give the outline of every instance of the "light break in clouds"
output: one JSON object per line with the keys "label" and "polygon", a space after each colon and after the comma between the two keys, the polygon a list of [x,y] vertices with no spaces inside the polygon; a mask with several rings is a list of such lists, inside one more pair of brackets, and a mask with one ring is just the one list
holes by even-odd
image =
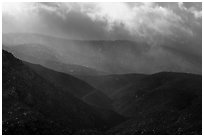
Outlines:
{"label": "light break in clouds", "polygon": [[[150,58],[155,57],[158,64],[160,62],[166,62],[167,60],[162,60],[159,58],[166,58],[166,50],[175,56],[181,56],[179,61],[176,66],[179,64],[184,64],[182,70],[185,68],[190,68],[190,71],[201,73],[202,41],[202,3],[181,3],[183,2],[175,3],[168,3],[162,2],[164,3],[3,3],[3,11],[2,15],[3,23],[3,33],[35,33],[46,34],[70,39],[81,40],[128,40],[148,43],[150,47],[147,53]],[[178,62],[177,58],[173,58],[173,62]],[[183,63],[187,61],[189,63]]]}

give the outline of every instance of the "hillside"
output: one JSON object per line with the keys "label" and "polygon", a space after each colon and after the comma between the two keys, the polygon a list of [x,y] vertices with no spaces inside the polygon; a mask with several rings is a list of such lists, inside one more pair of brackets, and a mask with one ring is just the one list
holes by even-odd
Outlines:
{"label": "hillside", "polygon": [[94,106],[108,109],[112,109],[111,99],[102,92],[90,86],[85,82],[79,79],[67,74],[59,72],[54,71],[50,69],[43,67],[39,65],[35,65],[27,62],[23,62],[24,64],[33,70],[38,74],[51,83],[56,86],[60,87],[60,88],[65,90],[73,95],[78,98],[89,104]]}
{"label": "hillside", "polygon": [[[164,72],[149,75],[141,74],[127,74],[99,76],[78,76],[78,78],[58,72],[36,65],[16,59],[13,55],[3,50],[3,134],[66,134],[115,134],[119,135],[124,134],[202,134],[202,76],[200,75],[186,73]],[[125,122],[124,117],[129,117]],[[56,130],[48,131],[53,128]],[[117,112],[115,112],[109,109],[113,109]]]}
{"label": "hillside", "polygon": [[58,87],[48,81],[32,70],[27,66],[20,60],[15,58],[12,54],[8,52],[3,50],[2,56],[3,62],[3,68],[2,72],[3,76],[2,87],[3,91],[2,96],[3,104],[2,108],[3,124],[3,134],[79,134],[82,132],[83,134],[90,133],[98,133],[105,128],[112,126],[121,122],[124,118],[112,111],[104,109],[93,107],[88,105],[65,90]]}
{"label": "hillside", "polygon": [[113,100],[113,106],[117,112],[123,115],[130,117],[131,119],[115,127],[108,131],[108,134],[201,134],[202,128],[202,76],[198,75],[184,73],[166,72],[163,72],[150,75],[142,75],[132,74],[104,76],[88,77],[83,77],[83,79],[96,88],[101,89],[108,96]]}

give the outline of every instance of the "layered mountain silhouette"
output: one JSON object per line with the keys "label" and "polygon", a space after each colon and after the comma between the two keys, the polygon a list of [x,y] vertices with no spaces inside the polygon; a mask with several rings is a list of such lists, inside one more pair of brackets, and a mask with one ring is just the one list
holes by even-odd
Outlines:
{"label": "layered mountain silhouette", "polygon": [[[33,70],[23,62],[15,57],[10,53],[3,50],[2,56],[3,60],[3,89],[2,93],[3,103],[3,134],[80,134],[81,132],[86,134],[90,131],[101,131],[108,127],[112,126],[119,123],[125,119],[123,117],[109,109],[106,109],[95,106],[89,105],[80,99],[78,99],[89,91],[94,89],[84,82],[73,77],[68,75],[64,76],[64,80],[66,79],[67,84],[66,88],[59,84],[51,80],[47,80],[46,73],[44,78],[37,72]],[[76,92],[79,98],[76,97],[69,91],[73,91],[72,90]],[[61,74],[54,74],[53,79]],[[56,72],[52,71],[52,73],[58,73]],[[47,70],[48,73],[51,70]],[[41,68],[42,70],[46,68]]]}
{"label": "layered mountain silhouette", "polygon": [[102,91],[113,100],[113,106],[117,112],[123,115],[132,118],[108,131],[109,134],[201,134],[202,132],[202,77],[199,75],[183,73],[167,72],[162,72],[151,75],[137,74],[114,75],[106,76],[91,76],[81,77],[83,79],[96,88]]}
{"label": "layered mountain silhouette", "polygon": [[[30,33],[26,34],[22,33],[11,33],[3,34],[3,43],[10,49],[9,51],[13,50],[14,55],[16,55],[21,59],[29,61],[29,62],[34,61],[37,59],[40,59],[41,65],[56,70],[58,64],[56,66],[55,63],[59,63],[67,64],[69,65],[67,68],[64,64],[62,69],[57,70],[62,72],[69,73],[73,71],[77,71],[77,69],[69,69],[70,65],[82,66],[84,67],[84,70],[91,69],[91,71],[87,71],[82,74],[88,74],[92,75],[96,74],[125,73],[123,72],[135,71],[135,69],[132,65],[124,63],[127,63],[125,58],[133,60],[137,56],[138,58],[143,56],[142,54],[150,48],[148,44],[140,42],[124,40],[107,41],[103,40],[96,41],[92,40],[73,40],[45,35],[39,34]],[[53,60],[51,62],[47,62],[46,58],[47,51],[51,51],[48,53],[54,53],[54,58],[57,58],[57,62]],[[46,64],[41,63],[45,62]],[[54,65],[54,67],[51,66]]]}
{"label": "layered mountain silhouette", "polygon": [[[7,33],[2,35],[2,43],[11,49],[7,51],[12,50],[13,54],[23,60],[27,60],[28,62],[40,64],[48,68],[58,71],[70,74],[77,74],[79,70],[79,72],[86,75],[107,74],[145,73],[146,74],[150,74],[162,71],[189,72],[199,74],[202,72],[201,65],[202,67],[201,53],[197,54],[196,52],[189,53],[191,50],[186,47],[184,43],[172,40],[162,45],[155,46],[151,45],[144,41],[116,40],[111,41],[101,40],[73,40],[65,38],[61,38],[53,36],[31,33]],[[152,67],[146,67],[148,63],[148,65]],[[54,58],[51,61],[50,58]]]}
{"label": "layered mountain silhouette", "polygon": [[[194,74],[170,72],[163,72],[149,75],[145,74],[120,74],[108,75],[104,73],[92,73],[86,72],[82,74],[80,71],[74,71],[77,73],[70,75],[70,72],[64,73],[58,69],[46,66],[44,68],[39,60],[32,61],[38,54],[41,59],[45,54],[48,60],[52,60],[56,61],[52,52],[47,50],[42,55],[40,50],[39,54],[36,53],[31,60],[20,60],[18,56],[23,56],[22,51],[18,50],[20,54],[17,54],[17,50],[13,48],[7,49],[4,45],[3,48],[13,53],[16,57],[4,50],[2,54],[3,80],[2,88],[3,110],[3,134],[120,134],[202,134],[202,76]],[[27,53],[24,59],[29,56]],[[50,52],[51,56],[47,56]]]}
{"label": "layered mountain silhouette", "polygon": [[8,51],[12,52],[14,55],[23,60],[29,62],[36,64],[39,64],[43,66],[51,69],[57,71],[62,72],[73,75],[103,75],[108,73],[101,71],[80,65],[72,64],[65,63],[61,61],[59,56],[60,56],[55,50],[43,45],[37,44],[21,44],[23,45],[7,46],[3,45],[3,49],[5,49]]}
{"label": "layered mountain silhouette", "polygon": [[39,65],[33,64],[26,62],[22,62],[36,72],[38,74],[48,81],[56,86],[69,92],[75,96],[76,97],[91,105],[103,108],[112,109],[111,99],[102,92],[92,87],[85,82],[79,79],[67,74],[59,72],[54,71],[43,67]]}

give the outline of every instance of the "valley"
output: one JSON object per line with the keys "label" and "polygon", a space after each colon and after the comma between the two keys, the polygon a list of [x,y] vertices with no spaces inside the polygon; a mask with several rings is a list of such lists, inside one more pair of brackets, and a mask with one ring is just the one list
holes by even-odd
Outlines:
{"label": "valley", "polygon": [[[133,73],[125,74],[115,74],[107,75],[103,74],[91,75],[74,74],[59,72],[32,62],[22,61],[8,52],[3,50],[3,110],[3,134],[121,134],[201,134],[202,128],[202,76],[195,74],[168,72],[163,72],[152,74],[137,74]],[[54,128],[56,130],[50,130]]]}

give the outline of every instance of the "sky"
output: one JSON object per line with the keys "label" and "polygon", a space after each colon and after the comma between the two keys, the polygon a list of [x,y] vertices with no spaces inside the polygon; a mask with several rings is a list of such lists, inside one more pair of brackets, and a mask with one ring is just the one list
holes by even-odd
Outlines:
{"label": "sky", "polygon": [[[188,67],[190,67],[192,72],[201,73],[202,59],[202,3],[195,2],[187,3],[178,2],[178,3],[171,2],[155,3],[151,2],[147,3],[90,3],[38,3],[3,3],[2,18],[3,33],[35,33],[46,34],[64,38],[79,40],[127,40],[145,42],[151,46],[150,51],[148,51],[149,56],[153,56],[158,59],[157,63],[168,61],[169,60],[161,60],[166,52],[162,51],[167,51],[176,57],[172,59],[179,64],[183,64],[183,62],[177,62],[177,57],[188,62]],[[186,67],[186,64],[181,67]]]}
{"label": "sky", "polygon": [[144,38],[151,41],[160,37],[171,37],[175,38],[185,35],[184,37],[190,37],[201,34],[202,7],[202,3],[3,3],[3,32],[33,32],[59,35],[67,38],[76,39],[89,39],[99,40],[103,39],[107,40],[124,39],[129,39],[134,40],[140,38]]}

